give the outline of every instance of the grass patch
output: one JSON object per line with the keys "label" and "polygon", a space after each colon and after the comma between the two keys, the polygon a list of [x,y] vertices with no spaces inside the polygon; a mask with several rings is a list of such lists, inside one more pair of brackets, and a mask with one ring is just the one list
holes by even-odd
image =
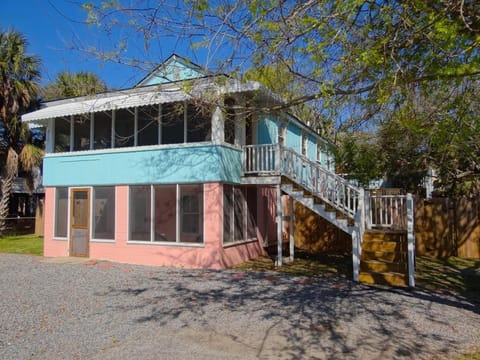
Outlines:
{"label": "grass patch", "polygon": [[19,235],[17,236],[7,236],[0,239],[0,253],[28,254],[33,255],[43,255],[43,238],[33,235]]}
{"label": "grass patch", "polygon": [[[480,278],[476,273],[480,267],[480,261],[472,259],[464,259],[456,257],[451,257],[444,259],[438,259],[421,256],[416,258],[416,263],[417,267],[415,276],[416,277],[416,287],[438,292],[454,292],[465,296],[476,302],[480,302]],[[241,269],[257,271],[274,271],[289,274],[296,276],[308,276],[306,277],[335,275],[344,278],[352,279],[352,263],[351,256],[332,255],[320,254],[313,254],[297,250],[295,254],[295,261],[290,263],[286,263],[281,267],[275,267],[274,259],[269,257],[261,257],[236,266],[237,269]]]}
{"label": "grass patch", "polygon": [[473,259],[466,259],[455,257],[450,257],[443,259],[438,259],[422,256],[416,258],[417,267],[415,276],[416,278],[416,285],[421,288],[436,291],[445,291],[457,293],[469,298],[475,302],[480,303],[480,261]]}
{"label": "grass patch", "polygon": [[463,355],[457,358],[456,360],[480,360],[480,351],[476,351],[478,352],[474,352]]}
{"label": "grass patch", "polygon": [[318,254],[312,254],[296,250],[294,262],[285,263],[282,267],[275,267],[274,259],[269,257],[262,257],[240,264],[234,268],[255,271],[275,271],[280,273],[284,273],[296,276],[306,276],[306,277],[335,275],[345,278],[352,278],[351,256]]}

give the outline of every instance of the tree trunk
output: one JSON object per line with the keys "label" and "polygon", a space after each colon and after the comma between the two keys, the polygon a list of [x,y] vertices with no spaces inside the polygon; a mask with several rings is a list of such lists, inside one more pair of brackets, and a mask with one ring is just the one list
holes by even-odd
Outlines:
{"label": "tree trunk", "polygon": [[9,148],[6,162],[5,167],[3,173],[1,189],[0,210],[0,236],[4,236],[6,234],[7,226],[7,222],[6,220],[9,214],[9,207],[11,195],[13,187],[13,183],[18,167],[18,154],[11,148]]}

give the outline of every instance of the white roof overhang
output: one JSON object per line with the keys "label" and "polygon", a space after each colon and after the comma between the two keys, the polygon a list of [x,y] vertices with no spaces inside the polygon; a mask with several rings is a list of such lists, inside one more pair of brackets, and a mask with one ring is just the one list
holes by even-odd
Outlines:
{"label": "white roof overhang", "polygon": [[51,105],[36,111],[23,115],[22,120],[26,122],[36,122],[47,119],[59,117],[89,113],[141,106],[187,100],[190,96],[186,93],[182,91],[166,92],[160,92],[156,90],[154,91],[145,92],[134,94],[119,94],[112,96],[94,98],[86,100],[84,98],[76,99],[56,105]]}
{"label": "white roof overhang", "polygon": [[45,108],[22,115],[22,120],[32,125],[45,123],[45,120],[53,118],[112,110],[125,108],[174,102],[187,100],[194,97],[200,97],[208,91],[214,91],[221,94],[226,93],[251,92],[265,89],[257,82],[250,81],[243,83],[230,79],[227,83],[221,86],[212,81],[197,83],[187,91],[177,85],[175,87],[169,86],[149,88],[137,88],[109,93],[99,95],[95,97],[82,97],[49,102],[44,104]]}

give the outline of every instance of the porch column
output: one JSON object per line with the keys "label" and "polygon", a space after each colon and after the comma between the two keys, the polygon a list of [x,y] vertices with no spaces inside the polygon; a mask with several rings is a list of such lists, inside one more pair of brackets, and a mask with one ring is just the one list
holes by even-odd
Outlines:
{"label": "porch column", "polygon": [[289,202],[290,224],[289,229],[290,227],[289,241],[289,245],[290,261],[294,261],[294,200],[290,195],[289,198]]}
{"label": "porch column", "polygon": [[221,108],[218,106],[214,109],[211,120],[212,134],[212,142],[216,144],[223,143],[225,138],[224,133],[224,123],[225,123],[223,114]]}
{"label": "porch column", "polygon": [[283,241],[282,237],[283,233],[283,211],[281,191],[280,185],[276,185],[276,208],[277,230],[277,259],[276,266],[282,266],[283,262],[282,245]]}
{"label": "porch column", "polygon": [[407,213],[407,239],[408,261],[408,269],[409,287],[415,287],[415,246],[414,223],[414,202],[412,194],[408,193],[406,197]]}

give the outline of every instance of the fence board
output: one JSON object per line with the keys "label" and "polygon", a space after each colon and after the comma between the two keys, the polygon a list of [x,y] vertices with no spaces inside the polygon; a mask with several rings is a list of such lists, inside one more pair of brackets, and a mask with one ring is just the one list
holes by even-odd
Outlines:
{"label": "fence board", "polygon": [[425,255],[437,257],[444,257],[455,255],[465,258],[480,258],[480,198],[460,198],[456,199],[444,198],[435,198],[431,199],[415,199],[415,225],[416,251],[418,255]]}

